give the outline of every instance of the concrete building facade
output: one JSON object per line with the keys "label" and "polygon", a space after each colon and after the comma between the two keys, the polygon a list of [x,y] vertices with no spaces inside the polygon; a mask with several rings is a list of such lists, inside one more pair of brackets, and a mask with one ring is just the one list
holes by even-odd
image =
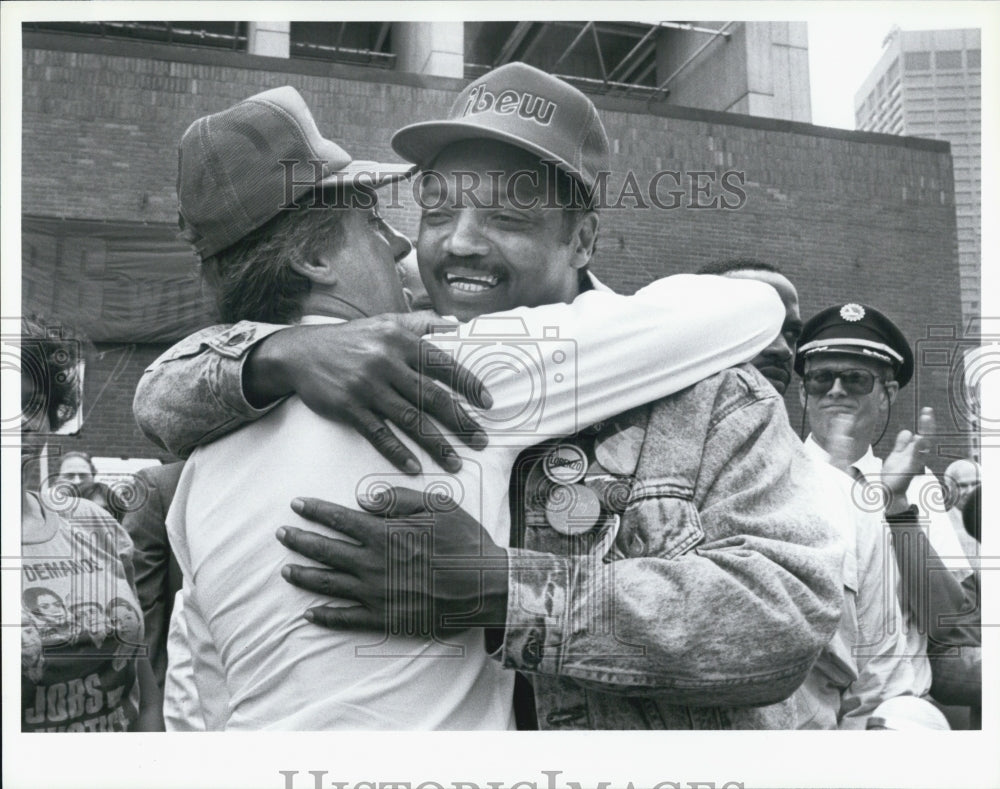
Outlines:
{"label": "concrete building facade", "polygon": [[981,274],[981,35],[979,29],[929,31],[891,31],[883,56],[855,94],[856,127],[860,130],[945,140],[950,141],[953,160],[958,254],[960,268],[963,316],[967,324],[981,314],[980,284]]}
{"label": "concrete building facade", "polygon": [[[83,325],[98,351],[87,376],[87,419],[81,433],[65,440],[63,450],[79,448],[100,455],[168,458],[143,438],[131,419],[132,392],[144,367],[171,342],[209,322],[192,252],[176,238],[176,145],[191,121],[262,90],[287,84],[299,90],[314,113],[321,131],[361,158],[396,160],[388,142],[394,129],[411,122],[442,116],[467,79],[386,69],[381,59],[350,63],[295,56],[296,39],[289,40],[289,58],[233,50],[28,29],[23,36],[22,269],[24,308]],[[658,277],[692,270],[715,259],[751,255],[781,266],[798,285],[804,316],[840,300],[874,304],[893,317],[916,343],[960,323],[951,156],[946,142],[822,128],[799,122],[679,106],[621,90],[593,94],[612,143],[612,167],[594,271],[606,284],[627,294]],[[887,435],[912,423],[918,406],[932,405],[955,452],[945,447],[934,468],[966,452],[963,425],[948,425],[950,368],[940,365],[918,369],[918,378],[900,400]],[[405,187],[383,195],[383,215],[410,235],[416,232],[419,208]],[[787,397],[794,424],[801,418],[795,396]],[[444,55],[456,42],[429,37]],[[344,44],[360,59],[361,37]],[[245,38],[250,30],[227,24]],[[380,30],[365,32],[374,43]]]}

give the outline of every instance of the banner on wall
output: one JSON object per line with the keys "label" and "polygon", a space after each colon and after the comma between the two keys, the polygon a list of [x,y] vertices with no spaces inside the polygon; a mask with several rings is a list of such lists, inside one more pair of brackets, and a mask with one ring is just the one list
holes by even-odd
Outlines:
{"label": "banner on wall", "polygon": [[35,314],[73,326],[94,342],[171,343],[216,321],[211,297],[200,281],[195,254],[186,243],[178,239],[175,225],[95,221],[22,216],[22,308],[25,314]]}

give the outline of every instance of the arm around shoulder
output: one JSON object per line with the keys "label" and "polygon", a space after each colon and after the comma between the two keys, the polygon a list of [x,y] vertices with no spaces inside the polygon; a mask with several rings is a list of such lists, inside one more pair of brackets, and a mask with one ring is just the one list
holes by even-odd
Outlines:
{"label": "arm around shoulder", "polygon": [[247,401],[243,386],[243,366],[251,349],[267,337],[285,327],[269,324],[242,322],[231,326],[221,325],[200,331],[174,345],[147,368],[138,384],[133,404],[135,418],[143,433],[154,443],[181,457],[187,457],[195,447],[207,443],[267,413],[269,408],[256,408]]}

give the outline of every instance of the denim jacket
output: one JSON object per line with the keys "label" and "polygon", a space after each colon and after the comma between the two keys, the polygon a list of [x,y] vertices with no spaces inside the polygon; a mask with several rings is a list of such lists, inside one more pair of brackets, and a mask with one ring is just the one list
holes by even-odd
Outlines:
{"label": "denim jacket", "polygon": [[[277,401],[262,409],[254,408],[245,398],[242,387],[242,369],[251,348],[263,339],[287,326],[246,321],[227,326],[219,325],[201,330],[175,344],[151,364],[137,386],[133,409],[137,424],[150,441],[184,459],[198,446],[208,443],[265,414],[282,401]],[[175,390],[177,367],[169,363],[184,359],[183,374],[189,385],[182,397],[169,397],[169,408],[164,408],[160,398]]]}
{"label": "denim jacket", "polygon": [[565,536],[549,526],[544,509],[552,506],[552,493],[538,495],[530,480],[524,492],[523,548],[511,550],[509,602],[504,642],[494,656],[506,666],[532,676],[539,727],[545,729],[773,729],[794,727],[794,707],[789,699],[838,625],[841,609],[843,543],[814,494],[815,475],[775,390],[751,367],[729,369],[677,394],[625,414],[601,430],[588,450],[591,460],[584,484],[597,493],[602,505],[599,524],[581,535]]}

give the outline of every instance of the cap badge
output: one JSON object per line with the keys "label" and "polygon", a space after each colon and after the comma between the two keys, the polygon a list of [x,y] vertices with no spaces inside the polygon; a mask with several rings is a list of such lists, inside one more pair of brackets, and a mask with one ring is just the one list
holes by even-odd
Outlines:
{"label": "cap badge", "polygon": [[850,322],[856,322],[865,317],[865,310],[860,304],[854,303],[850,303],[843,306],[840,311],[840,315],[843,320]]}

